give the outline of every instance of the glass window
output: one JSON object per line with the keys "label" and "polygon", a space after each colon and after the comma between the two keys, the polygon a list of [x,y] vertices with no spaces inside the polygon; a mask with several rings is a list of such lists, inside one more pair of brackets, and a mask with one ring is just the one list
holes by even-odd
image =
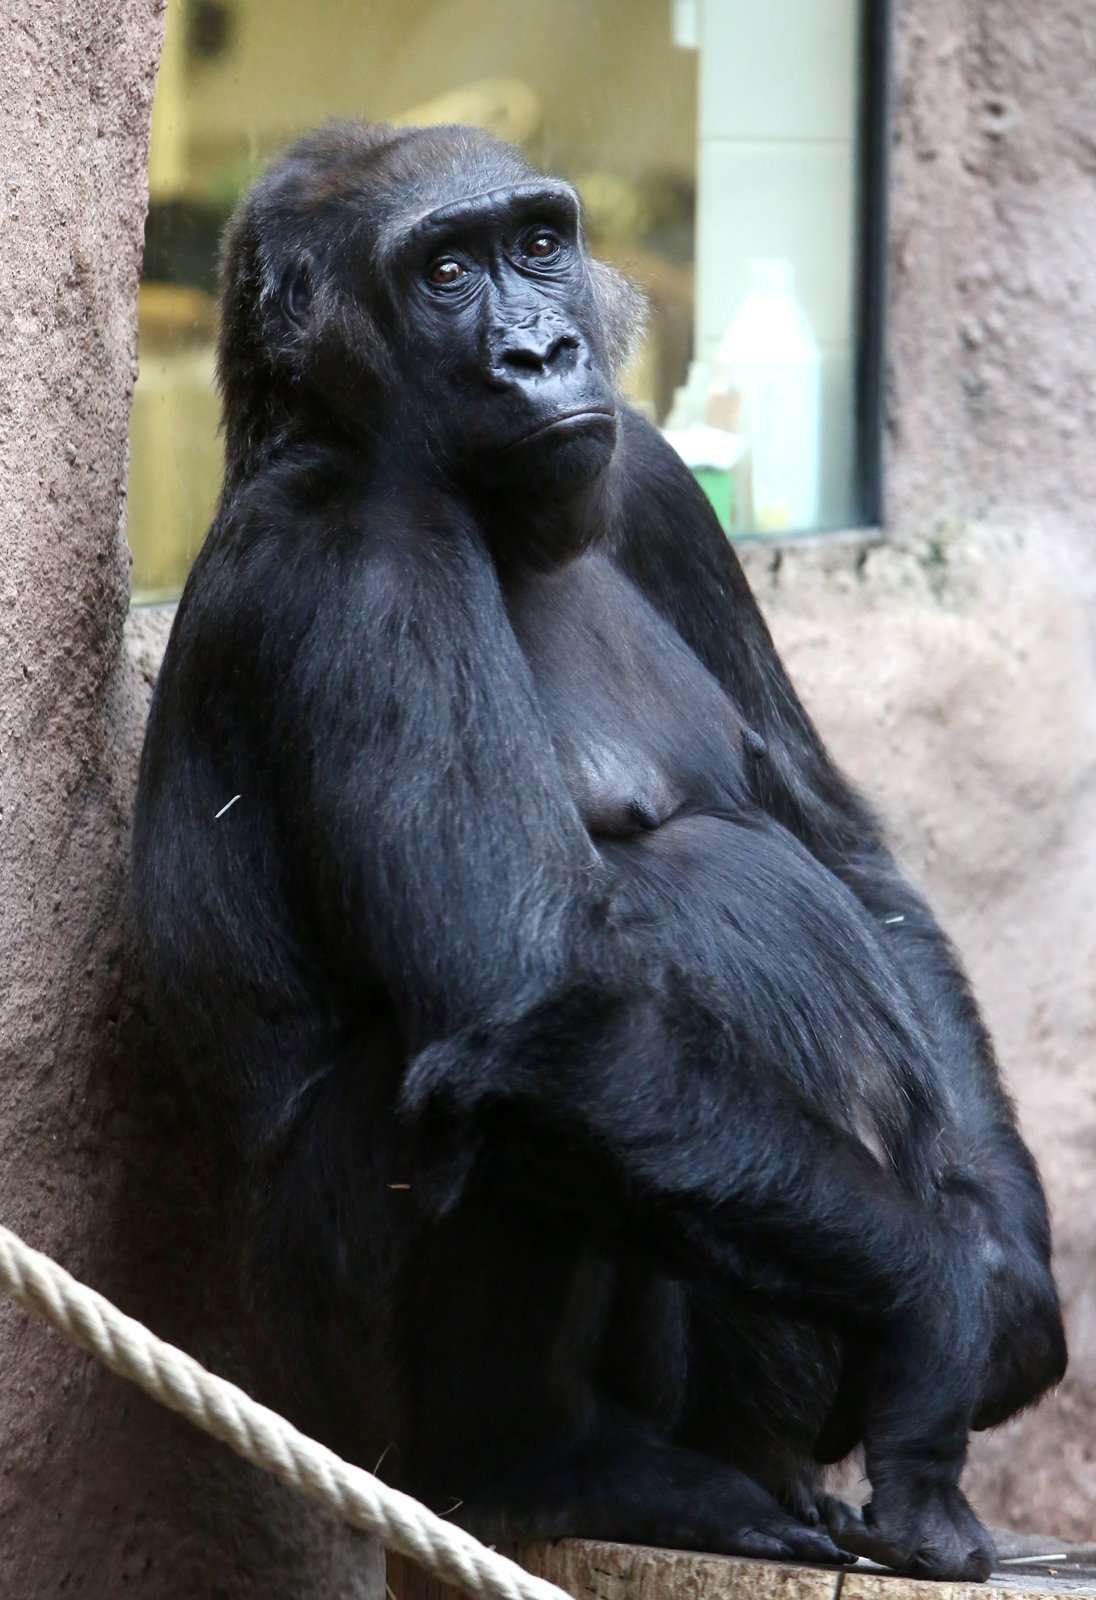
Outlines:
{"label": "glass window", "polygon": [[330,0],[311,8],[297,0],[172,0],[154,107],[145,263],[140,294],[139,369],[132,421],[129,527],[137,599],[176,595],[210,520],[219,486],[218,403],[213,383],[217,241],[234,201],[270,157],[299,132],[342,116],[407,123],[474,121],[519,145],[534,165],[568,176],[583,193],[591,247],[639,281],[652,303],[651,328],[625,388],[686,456],[735,536],[846,527],[872,520],[873,396],[866,396],[865,321],[855,315],[867,231],[856,224],[864,193],[861,124],[865,77],[862,0],[508,0]]}

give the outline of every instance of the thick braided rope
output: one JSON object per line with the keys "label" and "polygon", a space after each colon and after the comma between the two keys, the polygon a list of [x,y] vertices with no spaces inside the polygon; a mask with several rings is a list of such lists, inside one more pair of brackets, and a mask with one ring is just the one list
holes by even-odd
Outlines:
{"label": "thick braided rope", "polygon": [[154,1399],[182,1415],[250,1461],[311,1498],[349,1524],[375,1536],[387,1547],[415,1560],[439,1578],[485,1600],[569,1600],[562,1589],[536,1577],[371,1474],[348,1463],[230,1383],[210,1373],[191,1357],[162,1340],[0,1225],[0,1288],[27,1310],[45,1319],[70,1341],[93,1354],[116,1374],[135,1383]]}

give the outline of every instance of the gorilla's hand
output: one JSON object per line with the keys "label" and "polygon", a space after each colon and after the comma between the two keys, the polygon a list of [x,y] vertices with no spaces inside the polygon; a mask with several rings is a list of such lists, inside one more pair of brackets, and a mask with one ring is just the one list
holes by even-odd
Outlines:
{"label": "gorilla's hand", "polygon": [[864,1512],[864,1534],[851,1530],[844,1540],[849,1548],[910,1575],[958,1581],[982,1581],[990,1574],[995,1556],[993,1544],[959,1488],[987,1332],[983,1297],[969,1289],[978,1280],[967,1257],[971,1246],[962,1240],[955,1260],[941,1262],[935,1284],[884,1327],[876,1352],[865,1436],[865,1463],[874,1493]]}
{"label": "gorilla's hand", "polygon": [[864,1507],[862,1527],[850,1518],[842,1523],[839,1534],[841,1546],[912,1577],[962,1581],[984,1581],[992,1571],[996,1554],[993,1543],[958,1486],[938,1479],[936,1473],[911,1470],[908,1465],[890,1478],[875,1476],[872,1501]]}

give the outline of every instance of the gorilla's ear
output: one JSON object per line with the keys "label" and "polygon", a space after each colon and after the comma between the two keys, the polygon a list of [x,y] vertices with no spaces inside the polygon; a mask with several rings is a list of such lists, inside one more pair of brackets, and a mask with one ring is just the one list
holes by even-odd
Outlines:
{"label": "gorilla's ear", "polygon": [[607,350],[614,376],[618,377],[636,355],[646,327],[649,305],[643,293],[618,271],[592,258],[589,263],[594,291],[606,340]]}
{"label": "gorilla's ear", "polygon": [[303,330],[307,325],[311,314],[314,291],[314,264],[310,255],[306,255],[295,264],[287,268],[283,275],[280,297],[281,308],[286,318],[296,329]]}

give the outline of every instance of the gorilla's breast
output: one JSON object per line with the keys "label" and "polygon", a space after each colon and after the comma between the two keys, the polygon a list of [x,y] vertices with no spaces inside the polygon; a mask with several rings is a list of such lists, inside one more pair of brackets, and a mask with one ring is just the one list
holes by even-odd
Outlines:
{"label": "gorilla's breast", "polygon": [[559,734],[554,741],[567,783],[589,832],[596,837],[624,837],[658,828],[679,809],[683,797],[666,772],[638,745],[605,739],[600,742]]}
{"label": "gorilla's breast", "polygon": [[604,556],[592,553],[553,574],[525,574],[506,595],[512,627],[529,665],[565,780],[591,835],[624,838],[652,831],[679,813],[735,806],[750,798],[745,742],[750,736],[730,700],[681,638]]}

